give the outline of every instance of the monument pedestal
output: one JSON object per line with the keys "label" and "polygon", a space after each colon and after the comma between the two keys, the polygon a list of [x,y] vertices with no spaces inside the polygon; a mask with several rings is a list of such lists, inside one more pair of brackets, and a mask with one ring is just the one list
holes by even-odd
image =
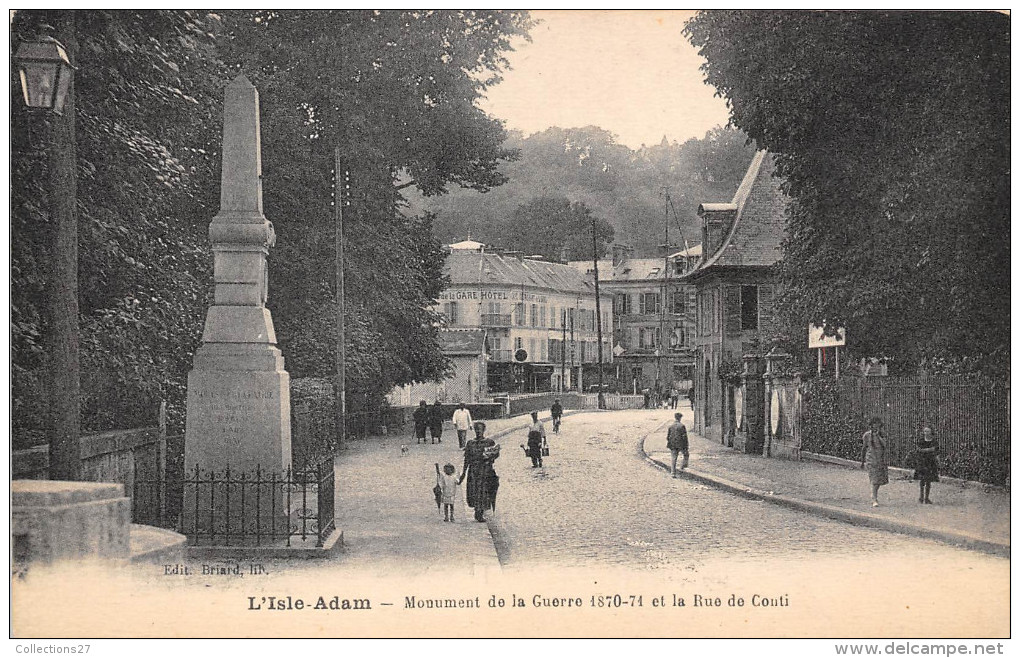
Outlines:
{"label": "monument pedestal", "polygon": [[208,370],[197,368],[188,375],[187,425],[185,443],[185,470],[190,473],[196,466],[204,470],[222,470],[228,467],[236,473],[260,469],[282,474],[291,464],[290,407],[289,373],[281,371]]}

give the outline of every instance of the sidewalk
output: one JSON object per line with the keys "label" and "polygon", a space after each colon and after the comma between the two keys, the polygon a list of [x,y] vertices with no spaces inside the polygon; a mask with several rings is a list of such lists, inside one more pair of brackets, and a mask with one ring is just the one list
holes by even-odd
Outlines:
{"label": "sidewalk", "polygon": [[[456,523],[446,523],[434,500],[432,490],[436,483],[435,464],[453,463],[460,474],[463,464],[463,454],[458,445],[457,432],[446,422],[441,444],[417,444],[410,431],[352,441],[336,460],[336,479],[338,491],[337,526],[344,534],[344,564],[349,566],[391,573],[396,569],[409,575],[448,571],[466,572],[482,577],[501,570],[488,523],[478,523],[464,501],[463,486],[460,499],[455,507]],[[518,448],[514,438],[501,441],[501,434],[524,429],[530,420],[528,415],[486,421],[488,436],[503,444],[501,460]]]}
{"label": "sidewalk", "polygon": [[[897,469],[890,469],[890,483],[879,490],[880,507],[871,507],[869,483],[865,472],[856,468],[805,459],[798,461],[747,455],[690,432],[691,413],[688,406],[684,414],[690,437],[690,462],[684,476],[740,494],[846,522],[943,541],[995,554],[1010,556],[1010,497],[1007,491],[974,483],[961,484],[942,482],[931,485],[932,506],[918,504],[918,485]],[[661,430],[645,437],[642,446],[647,459],[668,471],[671,457],[666,445],[665,424]],[[672,412],[663,412],[665,423],[672,418]]]}

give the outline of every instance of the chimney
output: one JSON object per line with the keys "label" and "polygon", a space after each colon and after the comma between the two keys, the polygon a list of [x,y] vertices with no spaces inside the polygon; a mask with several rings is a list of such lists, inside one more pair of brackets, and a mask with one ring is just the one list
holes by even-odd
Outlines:
{"label": "chimney", "polygon": [[631,246],[620,243],[614,243],[611,248],[612,250],[612,263],[614,267],[617,266],[624,261],[632,258],[634,250]]}

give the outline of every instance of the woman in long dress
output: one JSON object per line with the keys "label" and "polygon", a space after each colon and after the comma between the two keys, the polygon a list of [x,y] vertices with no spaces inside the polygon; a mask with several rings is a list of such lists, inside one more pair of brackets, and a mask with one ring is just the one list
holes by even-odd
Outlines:
{"label": "woman in long dress", "polygon": [[930,495],[931,483],[939,481],[937,453],[939,444],[932,438],[932,430],[927,426],[922,429],[922,435],[917,444],[917,460],[913,478],[919,481],[919,503],[926,504],[931,504]]}
{"label": "woman in long dress", "polygon": [[888,483],[888,451],[886,439],[882,431],[884,422],[879,418],[875,417],[870,420],[870,428],[862,437],[863,446],[862,447],[861,468],[867,468],[872,491],[872,507],[878,507],[878,493],[879,487]]}
{"label": "woman in long dress", "polygon": [[493,440],[485,438],[485,422],[474,422],[475,437],[466,443],[464,451],[464,466],[460,481],[467,479],[466,495],[467,505],[474,509],[474,519],[479,522],[484,522],[484,510],[494,508],[496,491],[498,480],[493,467],[493,463],[499,454],[498,446]]}

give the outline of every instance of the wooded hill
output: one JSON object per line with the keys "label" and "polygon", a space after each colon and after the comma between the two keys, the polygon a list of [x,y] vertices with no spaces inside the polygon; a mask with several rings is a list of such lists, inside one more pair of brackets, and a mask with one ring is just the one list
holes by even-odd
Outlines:
{"label": "wooded hill", "polygon": [[[427,198],[415,195],[409,197],[411,213],[435,212],[435,234],[440,241],[453,242],[467,237],[504,248],[522,249],[522,245],[508,243],[517,235],[515,215],[519,208],[537,200],[567,200],[585,205],[595,217],[608,222],[615,231],[615,240],[634,246],[638,255],[656,256],[656,246],[663,243],[667,204],[663,189],[668,188],[677,216],[670,212],[670,243],[683,245],[678,225],[689,242],[700,242],[700,224],[695,214],[699,203],[729,201],[738,186],[755,150],[742,132],[727,128],[715,128],[699,139],[645,146],[634,150],[617,142],[611,132],[595,126],[580,128],[553,128],[528,136],[511,130],[505,146],[519,151],[517,160],[500,163],[499,170],[509,181],[483,194],[468,189],[451,189],[448,194]],[[559,244],[546,248],[558,254]]]}

